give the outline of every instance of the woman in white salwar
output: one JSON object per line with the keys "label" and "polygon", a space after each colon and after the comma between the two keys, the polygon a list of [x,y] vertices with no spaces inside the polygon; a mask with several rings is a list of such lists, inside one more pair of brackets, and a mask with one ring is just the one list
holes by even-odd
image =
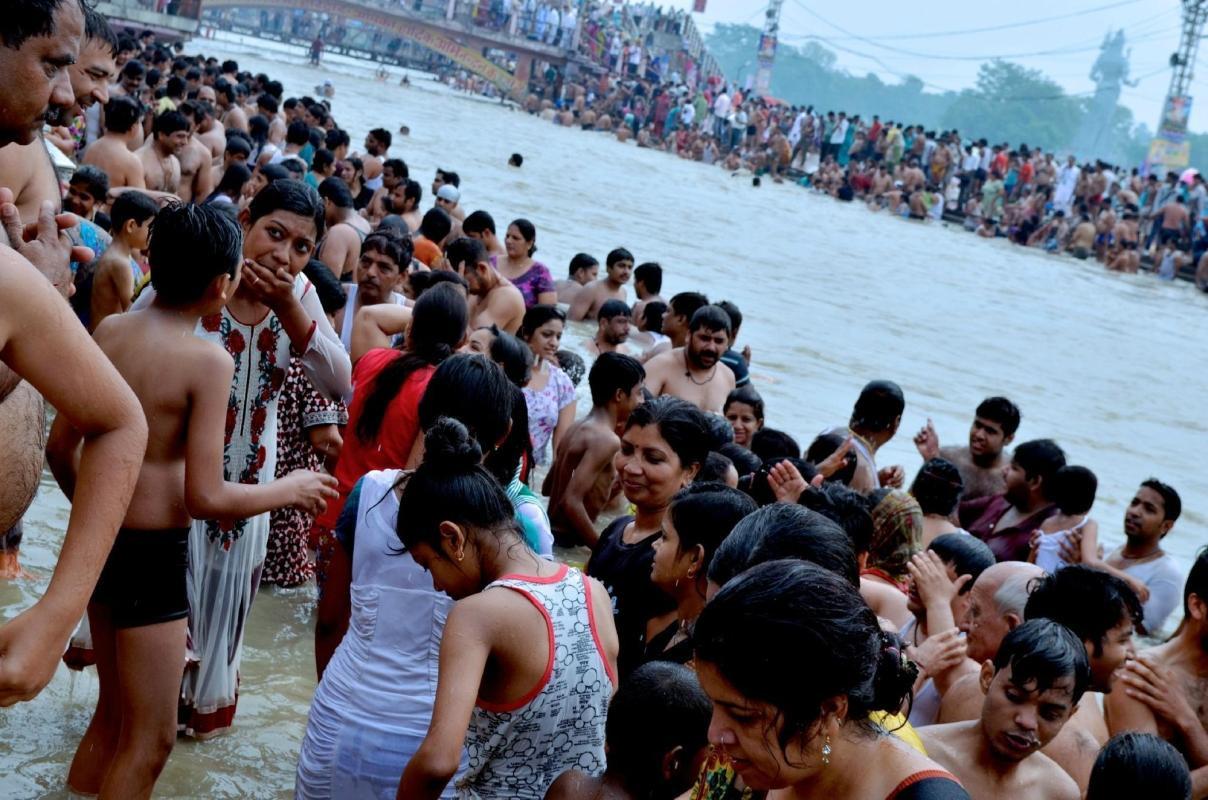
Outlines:
{"label": "woman in white salwar", "polygon": [[[197,333],[222,345],[236,361],[228,408],[224,460],[225,480],[250,484],[272,481],[275,469],[278,401],[292,355],[297,355],[308,378],[318,391],[334,399],[350,393],[351,362],[328,322],[312,284],[301,274],[323,232],[325,207],[315,191],[300,181],[280,180],[263,189],[239,218],[244,229],[242,282],[224,311],[203,319]],[[221,732],[232,725],[236,707],[239,665],[245,625],[259,582],[267,547],[269,514],[246,519],[194,522],[189,538],[189,660],[182,687],[180,722],[183,733],[203,739]]]}

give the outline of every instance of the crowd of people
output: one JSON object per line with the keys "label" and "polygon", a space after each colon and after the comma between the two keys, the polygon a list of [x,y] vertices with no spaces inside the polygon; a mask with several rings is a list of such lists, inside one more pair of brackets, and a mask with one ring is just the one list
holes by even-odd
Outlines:
{"label": "crowd of people", "polygon": [[[20,520],[35,494],[43,456],[72,507],[58,562],[42,599],[0,627],[0,706],[35,698],[61,661],[98,670],[100,697],[64,780],[73,792],[105,798],[149,798],[178,736],[235,735],[242,641],[261,583],[315,584],[316,688],[297,762],[297,798],[818,798],[908,800],[1027,797],[1180,799],[1208,797],[1208,549],[1185,572],[1163,546],[1183,512],[1179,492],[1155,477],[1141,481],[1121,523],[1124,545],[1105,549],[1094,513],[1097,477],[1046,437],[1015,443],[1024,418],[1012,399],[990,396],[974,409],[966,443],[945,445],[930,424],[913,437],[924,464],[913,477],[877,455],[900,431],[908,399],[893,380],[855,380],[849,420],[821,420],[807,445],[773,426],[739,338],[744,317],[735,304],[690,291],[662,297],[663,267],[619,245],[603,258],[577,253],[560,280],[537,258],[537,226],[462,207],[459,174],[437,169],[427,198],[385,128],[369,130],[358,149],[321,99],[287,96],[281,83],[216,59],[168,53],[153,40],[118,38],[102,15],[78,0],[21,0],[0,24],[0,219],[0,297],[19,299],[0,309],[0,433],[9,480],[0,483],[4,567],[19,574]],[[45,148],[51,141],[80,164],[62,194]],[[569,321],[596,324],[581,358],[563,345]],[[58,411],[45,443],[43,397]],[[585,380],[591,408],[580,409],[576,386]]]}
{"label": "crowd of people", "polygon": [[1079,163],[1077,158],[1034,146],[970,138],[953,129],[937,132],[921,125],[786,104],[754,95],[719,79],[697,80],[642,56],[639,48],[624,47],[620,62],[631,53],[637,58],[630,69],[613,58],[603,75],[558,83],[550,92],[529,95],[525,107],[558,124],[612,133],[621,141],[635,140],[638,146],[665,150],[682,158],[719,165],[731,173],[743,172],[781,182],[787,177],[838,200],[864,202],[872,210],[921,221],[959,218],[967,230],[985,238],[1005,238],[1016,244],[1098,261],[1111,271],[1134,273],[1145,267],[1164,280],[1174,280],[1182,270],[1193,276],[1197,287],[1208,292],[1208,187],[1196,170],[1159,176],[1098,161]]}

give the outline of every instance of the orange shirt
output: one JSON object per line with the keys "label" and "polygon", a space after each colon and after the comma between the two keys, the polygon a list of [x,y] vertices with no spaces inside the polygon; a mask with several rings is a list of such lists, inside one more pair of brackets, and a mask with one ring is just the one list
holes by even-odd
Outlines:
{"label": "orange shirt", "polygon": [[421,235],[417,235],[413,240],[414,248],[414,257],[426,265],[432,268],[433,263],[443,255],[440,248],[434,243]]}

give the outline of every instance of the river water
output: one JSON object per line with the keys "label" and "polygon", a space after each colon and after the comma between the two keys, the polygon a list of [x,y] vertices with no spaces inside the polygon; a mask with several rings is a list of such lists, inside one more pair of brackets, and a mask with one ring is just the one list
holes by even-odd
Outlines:
{"label": "river water", "polygon": [[[908,402],[901,433],[882,450],[881,464],[902,463],[911,476],[921,462],[909,438],[931,417],[944,442],[963,443],[974,406],[988,394],[1006,394],[1024,413],[1018,440],[1053,436],[1073,462],[1092,467],[1101,481],[1094,514],[1109,545],[1120,541],[1123,509],[1140,481],[1153,474],[1178,487],[1186,510],[1166,544],[1186,565],[1204,539],[1208,479],[1201,469],[1208,377],[1193,353],[1204,351],[1203,319],[1208,300],[1186,283],[1163,284],[1149,276],[1108,275],[1098,264],[1058,258],[930,225],[893,219],[813,195],[793,185],[753,185],[713,167],[618,143],[608,135],[564,129],[489,101],[459,95],[415,73],[411,89],[373,80],[373,67],[336,57],[313,69],[300,49],[234,37],[193,43],[191,49],[238,59],[241,67],[280,78],[291,96],[309,93],[326,78],[335,83],[334,113],[358,144],[368,128],[410,126],[410,137],[396,137],[391,154],[403,157],[427,194],[436,167],[460,172],[464,208],[489,210],[500,225],[522,215],[537,224],[539,255],[558,277],[578,250],[602,256],[617,245],[665,266],[665,296],[688,288],[737,303],[746,314],[740,340],[754,349],[752,374],[767,403],[769,425],[792,432],[804,446],[818,430],[845,421],[860,387],[871,378],[890,378],[903,385]],[[204,743],[180,740],[158,784],[157,797],[268,798],[291,796],[296,757],[313,688],[312,590],[262,590],[251,615],[244,651],[241,699],[233,733]],[[0,712],[0,798],[64,797],[65,771],[96,701],[96,672],[74,673],[62,668],[37,700]],[[67,504],[48,476],[29,516],[22,560],[32,577],[0,585],[0,619],[9,619],[39,596],[50,575],[67,518]],[[572,325],[567,344],[579,348],[588,328]],[[512,151],[526,156],[522,170],[506,167]]]}

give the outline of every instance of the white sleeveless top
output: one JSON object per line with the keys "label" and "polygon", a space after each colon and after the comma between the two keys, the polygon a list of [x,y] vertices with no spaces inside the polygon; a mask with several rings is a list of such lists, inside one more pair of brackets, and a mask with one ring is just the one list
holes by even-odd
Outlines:
{"label": "white sleeveless top", "polygon": [[[344,284],[346,291],[346,299],[343,320],[340,333],[340,337],[346,351],[350,353],[353,329],[357,310],[356,299],[358,288],[357,284]],[[406,305],[406,298],[398,292],[391,292],[390,302],[396,305]],[[398,341],[398,336],[394,336],[394,342]]]}
{"label": "white sleeveless top", "polygon": [[608,705],[616,680],[598,637],[588,581],[580,571],[563,565],[557,574],[541,579],[528,576],[505,576],[485,588],[503,587],[521,593],[543,614],[549,626],[549,653],[545,679],[517,703],[501,707],[478,700],[465,738],[469,764],[465,776],[457,783],[458,797],[479,800],[542,800],[550,784],[564,771],[573,767],[592,775],[600,775],[605,768],[604,727]]}
{"label": "white sleeveless top", "polygon": [[1038,537],[1035,563],[1051,575],[1068,564],[1060,555],[1061,546],[1069,537],[1073,533],[1081,530],[1089,520],[1090,516],[1085,516],[1082,520],[1071,528],[1050,533],[1040,533]]}
{"label": "white sleeveless top", "polygon": [[392,488],[401,470],[371,471],[362,479],[353,547],[349,628],[326,669],[317,693],[325,693],[324,687],[345,693],[346,713],[378,726],[386,725],[422,738],[428,730],[436,691],[440,640],[453,599],[433,588],[432,578],[403,549],[395,531],[399,502]]}

